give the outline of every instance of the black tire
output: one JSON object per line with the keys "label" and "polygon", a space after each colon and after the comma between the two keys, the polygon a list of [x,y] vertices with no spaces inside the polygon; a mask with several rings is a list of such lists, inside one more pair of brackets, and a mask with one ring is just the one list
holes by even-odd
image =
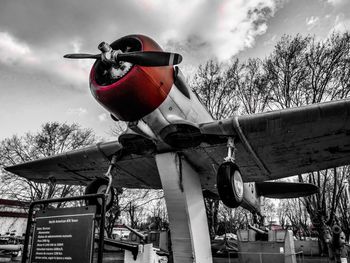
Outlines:
{"label": "black tire", "polygon": [[[85,192],[86,195],[91,194],[101,193],[105,193],[106,190],[108,185],[108,180],[103,178],[98,178],[93,181],[86,187]],[[108,197],[106,201],[106,211],[107,211],[112,207],[114,199],[115,193],[113,187],[111,187],[109,196]],[[98,198],[99,199],[93,199],[87,200],[86,204],[89,205],[96,205],[98,214],[101,210],[102,201]]]}
{"label": "black tire", "polygon": [[234,208],[239,207],[242,202],[244,193],[244,189],[241,174],[238,167],[235,163],[229,161],[221,164],[219,167],[217,174],[217,187],[220,198],[226,207]]}

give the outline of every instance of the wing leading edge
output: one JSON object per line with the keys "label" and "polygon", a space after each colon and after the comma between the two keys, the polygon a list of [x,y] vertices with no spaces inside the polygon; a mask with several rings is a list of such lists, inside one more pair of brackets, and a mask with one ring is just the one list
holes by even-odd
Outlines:
{"label": "wing leading edge", "polygon": [[[216,192],[216,170],[227,153],[225,137],[232,136],[236,137],[236,161],[241,170],[244,182],[261,181],[281,178],[318,170],[350,164],[350,100],[342,100],[296,108],[237,117],[200,125],[201,131],[206,137],[211,139],[197,147],[182,150],[183,157],[193,165],[200,176],[203,188]],[[122,152],[122,147],[118,142],[114,141],[93,146],[59,155],[9,167],[5,169],[18,175],[37,182],[45,182],[54,177],[57,183],[74,184],[81,184],[85,185],[97,177],[101,177],[106,172],[111,155]],[[130,154],[123,154],[117,163],[117,168],[114,172],[114,185],[122,187],[137,188],[162,188],[154,155],[139,156]]]}

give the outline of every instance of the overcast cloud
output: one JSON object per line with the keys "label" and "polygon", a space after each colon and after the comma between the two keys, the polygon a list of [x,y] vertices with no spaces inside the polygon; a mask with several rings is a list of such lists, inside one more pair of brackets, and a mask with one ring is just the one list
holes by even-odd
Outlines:
{"label": "overcast cloud", "polygon": [[203,0],[114,0],[97,1],[89,0],[0,0],[0,89],[9,91],[0,98],[0,122],[10,123],[0,131],[0,138],[39,127],[41,123],[48,120],[75,121],[94,129],[101,130],[107,128],[100,125],[101,120],[106,120],[106,112],[93,100],[88,89],[88,75],[92,61],[65,60],[62,56],[67,53],[77,52],[96,53],[98,44],[102,41],[111,42],[125,35],[137,33],[148,35],[156,40],[164,49],[181,53],[185,57],[181,67],[195,67],[211,58],[216,58],[220,61],[226,61],[234,55],[244,59],[251,57],[263,57],[270,52],[278,39],[284,34],[313,34],[320,38],[325,37],[333,30],[348,30],[350,25],[350,1],[344,0]]}
{"label": "overcast cloud", "polygon": [[96,46],[101,40],[112,41],[126,34],[137,33],[147,34],[157,39],[164,48],[182,52],[188,64],[194,64],[203,63],[206,59],[215,57],[221,60],[228,59],[245,48],[253,46],[256,36],[266,33],[267,27],[266,21],[284,4],[281,0],[244,0],[208,1],[204,0],[184,1],[161,1],[157,0],[129,1],[103,1],[100,6],[94,1],[58,1],[36,0],[28,4],[18,1],[9,1],[1,2],[0,21],[0,62],[25,68],[38,71],[42,74],[47,74],[51,77],[56,76],[62,81],[62,77],[73,84],[78,84],[85,81],[91,62],[81,61],[72,63],[62,60],[62,54],[82,51],[97,52]]}

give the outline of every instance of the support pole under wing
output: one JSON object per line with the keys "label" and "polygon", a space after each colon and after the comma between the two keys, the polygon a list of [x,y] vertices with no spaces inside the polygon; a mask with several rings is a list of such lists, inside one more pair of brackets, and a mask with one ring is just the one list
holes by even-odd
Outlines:
{"label": "support pole under wing", "polygon": [[212,263],[212,257],[211,253],[209,233],[204,202],[199,176],[185,160],[175,153],[165,153],[156,155],[156,160],[165,196],[170,225],[172,247],[174,263],[191,263],[195,262],[206,263]]}

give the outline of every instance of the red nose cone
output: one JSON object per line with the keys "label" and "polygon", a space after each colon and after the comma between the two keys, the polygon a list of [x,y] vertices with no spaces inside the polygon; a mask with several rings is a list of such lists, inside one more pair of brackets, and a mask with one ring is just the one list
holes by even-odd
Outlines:
{"label": "red nose cone", "polygon": [[[92,93],[99,103],[117,118],[124,121],[133,121],[138,120],[155,110],[165,99],[169,93],[173,83],[173,69],[171,66],[163,67],[145,67],[134,65],[121,77],[116,80],[106,79],[106,66],[98,59],[91,69],[90,78],[90,88]],[[141,51],[160,51],[162,50],[157,43],[148,37],[140,35],[132,35],[119,39],[110,45],[114,50]]]}

